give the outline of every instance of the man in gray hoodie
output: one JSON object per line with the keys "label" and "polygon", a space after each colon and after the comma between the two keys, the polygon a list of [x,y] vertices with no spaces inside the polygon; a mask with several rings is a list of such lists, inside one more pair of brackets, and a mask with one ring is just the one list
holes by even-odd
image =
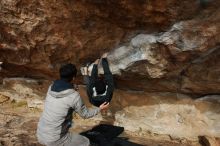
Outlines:
{"label": "man in gray hoodie", "polygon": [[69,130],[73,123],[72,119],[75,112],[79,114],[82,118],[90,118],[98,114],[102,110],[108,109],[109,103],[105,102],[98,107],[91,109],[87,109],[80,96],[78,92],[74,90],[72,82],[76,76],[77,72],[76,66],[72,64],[68,64],[60,67],[60,79],[55,81],[49,88],[47,93],[43,112],[40,118],[38,125],[37,132],[37,136],[39,143],[49,146],[89,146],[89,140],[85,137],[78,134],[70,133]]}

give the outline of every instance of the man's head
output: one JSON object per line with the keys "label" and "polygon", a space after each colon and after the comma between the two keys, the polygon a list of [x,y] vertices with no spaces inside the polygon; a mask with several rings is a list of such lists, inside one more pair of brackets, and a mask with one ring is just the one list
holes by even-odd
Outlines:
{"label": "man's head", "polygon": [[105,93],[106,89],[106,85],[103,80],[99,80],[101,79],[95,81],[95,89],[97,93],[97,94],[101,94]]}
{"label": "man's head", "polygon": [[61,79],[71,82],[72,81],[75,76],[76,78],[77,71],[76,66],[73,64],[68,64],[61,66],[61,67],[59,71],[60,75],[60,79]]}

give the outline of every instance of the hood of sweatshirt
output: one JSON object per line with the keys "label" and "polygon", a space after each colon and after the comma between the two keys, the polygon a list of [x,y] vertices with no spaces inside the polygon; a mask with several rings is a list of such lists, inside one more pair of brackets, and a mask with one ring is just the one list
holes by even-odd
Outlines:
{"label": "hood of sweatshirt", "polygon": [[48,93],[52,96],[56,98],[62,98],[67,96],[75,92],[75,90],[73,88],[72,84],[64,80],[56,80],[50,87],[48,91]]}

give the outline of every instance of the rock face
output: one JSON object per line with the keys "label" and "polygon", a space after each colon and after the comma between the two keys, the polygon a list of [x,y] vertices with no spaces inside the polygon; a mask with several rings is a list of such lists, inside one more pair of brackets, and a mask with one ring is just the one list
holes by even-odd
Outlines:
{"label": "rock face", "polygon": [[[150,139],[155,140],[154,144],[158,143],[162,140],[164,140],[163,146],[166,142],[170,142],[166,145],[178,145],[189,146],[199,146],[199,140],[201,144],[206,143],[218,144],[217,138],[220,137],[220,95],[208,95],[194,100],[189,96],[183,94],[179,94],[160,92],[155,93],[137,92],[132,91],[128,92],[116,90],[114,94],[110,109],[106,115],[99,115],[91,119],[83,119],[76,115],[74,117],[74,131],[85,131],[85,127],[96,125],[100,123],[105,123],[123,126],[131,139],[135,137],[142,138],[138,142],[141,144],[147,144]],[[48,86],[48,82],[44,82],[44,84],[36,84],[37,80],[17,79],[5,80],[4,88],[0,92],[0,101],[3,106],[0,107],[1,110],[0,115],[0,119],[7,119],[1,121],[0,136],[0,143],[2,140],[5,145],[22,143],[22,135],[26,135],[28,139],[25,143],[36,143],[36,137],[33,135],[28,137],[27,132],[35,133],[38,120],[42,109],[43,109],[44,95],[40,95],[39,89],[43,86]],[[87,106],[92,106],[89,104],[84,85],[80,86],[79,91]],[[29,91],[31,86],[33,90],[28,94],[20,91]],[[24,130],[21,128],[27,125]]]}
{"label": "rock face", "polygon": [[[169,91],[177,92],[201,94],[218,93],[220,92],[219,67],[220,60],[219,59],[220,48],[219,43],[220,34],[218,30],[220,19],[217,19],[215,23],[208,25],[206,20],[186,21],[174,24],[170,30],[164,33],[156,34],[142,34],[134,37],[128,45],[115,49],[109,56],[109,60],[111,64],[112,73],[120,73],[123,71],[127,72],[126,79],[135,80],[135,74],[138,75],[140,80],[133,82],[133,86],[137,87],[140,82],[142,88],[149,90],[149,86],[144,85],[150,79],[151,84],[156,78],[165,78],[173,82],[172,78],[176,79],[176,88],[170,88]],[[214,15],[220,15],[219,11],[216,11]],[[159,88],[159,90],[165,90],[167,89]],[[139,81],[144,79],[143,83]]]}
{"label": "rock face", "polygon": [[[219,132],[220,124],[218,121],[220,118],[219,111],[211,112],[210,108],[205,110],[206,111],[201,111],[197,106],[200,106],[199,104],[204,104],[195,102],[196,106],[193,103],[192,105],[184,104],[180,102],[176,104],[164,103],[153,105],[148,105],[139,107],[133,106],[128,107],[121,111],[116,113],[116,117],[115,124],[117,125],[124,126],[130,131],[144,135],[146,135],[150,133],[155,134],[167,134],[174,138],[192,139],[193,140],[197,139],[199,135],[208,135],[214,137],[218,137],[220,133]],[[143,110],[145,112],[139,112]]]}
{"label": "rock face", "polygon": [[[92,61],[99,57],[105,52],[110,52],[109,57],[111,67],[114,73],[121,73],[117,80],[118,87],[138,90],[155,91],[155,90],[162,91],[179,92],[199,94],[219,93],[219,44],[220,13],[218,9],[219,1],[181,1],[177,0],[159,1],[111,1],[106,2],[98,0],[91,1],[87,0],[83,1],[59,1],[47,0],[41,1],[13,0],[2,0],[0,3],[0,62],[3,62],[1,72],[1,77],[28,77],[54,79],[57,77],[57,71],[61,64],[69,62],[73,62],[79,67],[84,63],[88,61]],[[156,86],[148,86],[152,84]]]}
{"label": "rock face", "polygon": [[[98,0],[40,0],[0,0],[0,83],[0,103],[19,101],[32,109],[43,108],[43,101],[47,88],[51,81],[58,77],[58,68],[65,63],[75,63],[78,69],[87,62],[92,62],[105,52],[109,53],[107,57],[115,79],[116,90],[112,103],[110,120],[112,124],[124,126],[129,132],[140,136],[153,135],[167,135],[172,138],[194,140],[200,138],[203,143],[215,143],[215,137],[220,137],[219,97],[220,93],[220,21],[219,0],[168,0],[164,1],[156,0],[117,1],[113,0],[104,1]],[[102,121],[104,117],[100,116],[88,122],[96,123]],[[76,82],[82,84],[82,77],[79,72]],[[86,98],[84,87],[79,92]],[[102,66],[99,64],[99,73],[103,74]],[[36,143],[36,137],[29,137],[35,139],[34,144]],[[9,121],[13,119],[9,115]],[[35,116],[34,123],[37,121]]]}

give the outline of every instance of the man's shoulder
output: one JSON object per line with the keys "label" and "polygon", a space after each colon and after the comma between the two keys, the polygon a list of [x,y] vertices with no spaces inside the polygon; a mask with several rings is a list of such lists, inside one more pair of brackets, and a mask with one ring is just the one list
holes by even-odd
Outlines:
{"label": "man's shoulder", "polygon": [[82,97],[80,97],[80,93],[77,91],[73,89],[74,93],[73,91],[69,96],[69,98],[71,98],[73,100],[78,100]]}

